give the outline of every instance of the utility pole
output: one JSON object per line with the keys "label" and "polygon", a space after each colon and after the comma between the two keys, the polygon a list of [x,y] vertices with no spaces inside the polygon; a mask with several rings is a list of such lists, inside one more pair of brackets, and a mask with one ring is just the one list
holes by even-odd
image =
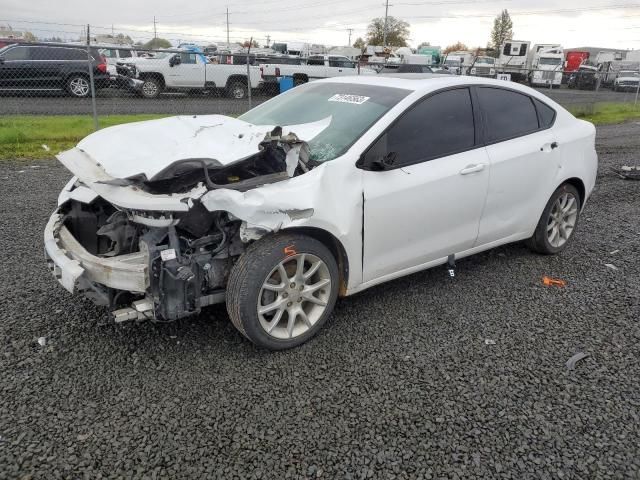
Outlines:
{"label": "utility pole", "polygon": [[156,23],[156,19],[155,15],[153,19],[154,31],[154,39],[158,38],[157,37]]}
{"label": "utility pole", "polygon": [[351,46],[351,37],[353,29],[351,28],[346,29],[348,30],[349,34],[348,46]]}
{"label": "utility pole", "polygon": [[229,37],[229,15],[228,6],[226,9],[226,22],[227,40],[227,47],[228,49],[230,44]]}
{"label": "utility pole", "polygon": [[386,47],[387,43],[387,22],[388,16],[389,0],[386,0],[385,5],[385,14],[383,32],[383,47]]}

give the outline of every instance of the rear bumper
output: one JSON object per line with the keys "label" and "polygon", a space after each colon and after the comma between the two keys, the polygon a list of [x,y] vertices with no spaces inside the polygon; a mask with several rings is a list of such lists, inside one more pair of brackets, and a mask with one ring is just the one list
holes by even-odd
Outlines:
{"label": "rear bumper", "polygon": [[103,287],[107,287],[134,293],[144,293],[148,286],[148,276],[147,271],[148,259],[145,253],[140,252],[114,257],[98,257],[91,254],[79,243],[62,223],[62,216],[56,211],[50,218],[45,228],[44,233],[45,258],[50,269],[60,284],[70,293]]}

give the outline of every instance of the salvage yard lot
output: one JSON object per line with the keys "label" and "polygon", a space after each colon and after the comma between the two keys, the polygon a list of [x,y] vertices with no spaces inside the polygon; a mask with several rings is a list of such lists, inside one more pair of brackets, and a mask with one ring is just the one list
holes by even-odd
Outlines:
{"label": "salvage yard lot", "polygon": [[[133,324],[117,326],[108,322],[104,311],[63,291],[48,272],[42,257],[42,229],[69,174],[55,162],[0,162],[1,242],[0,345],[0,478],[86,478],[154,475],[160,478],[285,478],[432,478],[638,478],[640,474],[640,361],[640,182],[624,181],[610,172],[610,167],[639,163],[640,123],[598,127],[599,175],[596,190],[587,205],[572,246],[557,258],[534,255],[518,243],[460,261],[455,279],[448,279],[443,267],[419,273],[341,300],[332,318],[315,339],[297,349],[277,354],[256,350],[231,326],[223,307],[171,325]],[[569,372],[564,363],[579,351],[590,355]],[[544,274],[568,282],[565,288],[543,286]],[[47,338],[44,348],[37,343],[39,336]]]}

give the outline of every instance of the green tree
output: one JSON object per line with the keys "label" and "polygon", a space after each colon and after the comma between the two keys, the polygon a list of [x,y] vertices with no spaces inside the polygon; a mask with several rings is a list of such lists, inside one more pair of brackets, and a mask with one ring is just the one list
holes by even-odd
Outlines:
{"label": "green tree", "polygon": [[431,42],[422,42],[417,46],[416,51],[422,48],[431,46],[430,43]]}
{"label": "green tree", "polygon": [[362,50],[366,47],[366,43],[362,37],[358,37],[353,44],[353,47]]}
{"label": "green tree", "polygon": [[156,49],[171,48],[172,46],[170,42],[168,40],[160,38],[155,38],[151,40],[144,44],[144,48],[151,49]]}
{"label": "green tree", "polygon": [[[386,46],[400,47],[407,46],[407,42],[409,38],[410,30],[410,24],[403,20],[391,16],[387,17],[386,38]],[[374,18],[368,26],[367,33],[367,43],[370,45],[383,45],[384,41],[384,37],[385,23],[384,18]]]}
{"label": "green tree", "polygon": [[24,40],[25,40],[29,42],[33,42],[37,41],[37,37],[31,32],[29,31],[25,31],[23,35]]}
{"label": "green tree", "polygon": [[513,38],[513,23],[507,10],[505,9],[494,19],[494,23],[490,39],[490,46],[498,51],[505,41]]}

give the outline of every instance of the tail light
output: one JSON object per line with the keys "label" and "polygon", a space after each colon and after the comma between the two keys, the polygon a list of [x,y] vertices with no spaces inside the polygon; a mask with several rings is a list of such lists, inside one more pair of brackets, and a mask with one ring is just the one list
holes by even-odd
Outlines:
{"label": "tail light", "polygon": [[275,73],[276,77],[280,77],[281,75],[280,68],[278,67],[275,68]]}
{"label": "tail light", "polygon": [[104,61],[96,66],[97,70],[101,73],[107,73],[107,65]]}

